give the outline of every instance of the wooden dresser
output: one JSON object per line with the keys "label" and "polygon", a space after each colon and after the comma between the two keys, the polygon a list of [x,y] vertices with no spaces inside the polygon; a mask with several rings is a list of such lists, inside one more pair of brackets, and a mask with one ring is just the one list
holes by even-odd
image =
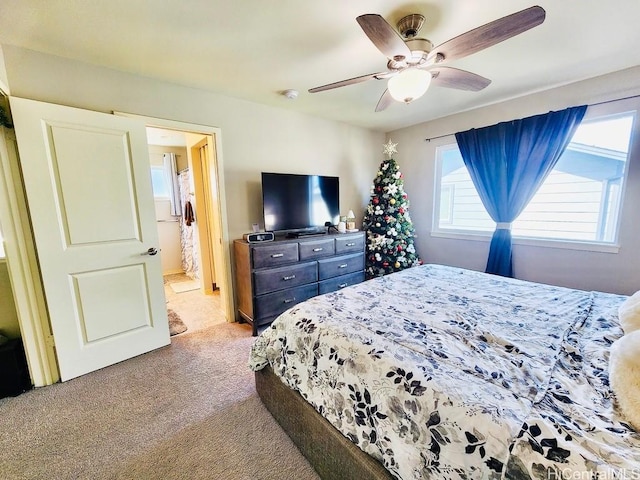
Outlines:
{"label": "wooden dresser", "polygon": [[294,305],[317,295],[334,291],[364,281],[365,243],[364,231],[355,233],[306,236],[293,239],[277,239],[271,242],[248,243],[244,240],[234,240],[237,303],[239,320],[245,320],[252,325],[254,337],[258,332],[259,328],[269,324],[280,314]]}

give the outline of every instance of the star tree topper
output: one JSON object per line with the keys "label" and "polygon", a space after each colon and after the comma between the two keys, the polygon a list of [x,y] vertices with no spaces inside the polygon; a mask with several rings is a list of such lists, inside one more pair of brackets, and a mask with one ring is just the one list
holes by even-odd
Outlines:
{"label": "star tree topper", "polygon": [[391,139],[389,139],[387,143],[383,145],[385,155],[387,155],[388,159],[392,158],[394,153],[397,153],[397,143],[392,143]]}

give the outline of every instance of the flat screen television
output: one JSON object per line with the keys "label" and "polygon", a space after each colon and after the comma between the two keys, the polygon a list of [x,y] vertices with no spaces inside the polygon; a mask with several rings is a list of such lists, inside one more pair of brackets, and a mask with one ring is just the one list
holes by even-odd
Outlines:
{"label": "flat screen television", "polygon": [[277,234],[305,234],[324,233],[328,230],[325,225],[329,221],[333,226],[339,222],[339,177],[275,173],[268,173],[262,172],[262,188],[264,223],[266,231],[272,231]]}

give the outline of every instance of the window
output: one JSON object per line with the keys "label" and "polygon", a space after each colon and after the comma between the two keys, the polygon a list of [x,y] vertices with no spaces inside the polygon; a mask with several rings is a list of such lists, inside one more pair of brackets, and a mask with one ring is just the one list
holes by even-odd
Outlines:
{"label": "window", "polygon": [[[571,142],[552,171],[526,208],[511,226],[514,237],[523,237],[584,242],[612,243],[616,241],[630,141],[635,112],[595,117],[589,117],[589,111],[576,131]],[[434,232],[485,234],[493,232],[496,225],[484,208],[462,159],[457,144],[438,147],[436,155],[436,183],[434,205]]]}
{"label": "window", "polygon": [[166,179],[165,168],[162,166],[152,166],[151,168],[152,186],[154,197],[169,198],[169,190],[168,185]]}

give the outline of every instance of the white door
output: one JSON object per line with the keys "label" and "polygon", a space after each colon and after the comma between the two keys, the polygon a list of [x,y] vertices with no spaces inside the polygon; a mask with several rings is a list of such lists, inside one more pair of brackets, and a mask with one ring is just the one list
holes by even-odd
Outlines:
{"label": "white door", "polygon": [[12,97],[10,102],[37,252],[62,380],[67,380],[169,344],[169,336],[160,255],[156,255],[158,240],[144,124],[132,119]]}

